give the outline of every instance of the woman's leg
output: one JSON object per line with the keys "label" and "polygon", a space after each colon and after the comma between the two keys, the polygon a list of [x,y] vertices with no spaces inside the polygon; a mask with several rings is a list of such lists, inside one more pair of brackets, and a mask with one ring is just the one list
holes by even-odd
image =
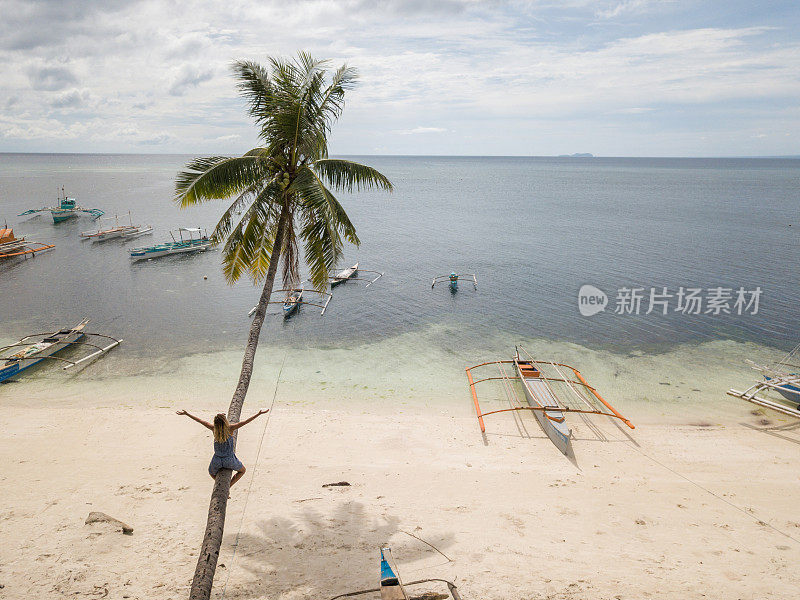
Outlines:
{"label": "woman's leg", "polygon": [[242,466],[241,470],[237,471],[234,475],[231,480],[230,486],[232,487],[238,480],[242,478],[246,471],[246,467]]}

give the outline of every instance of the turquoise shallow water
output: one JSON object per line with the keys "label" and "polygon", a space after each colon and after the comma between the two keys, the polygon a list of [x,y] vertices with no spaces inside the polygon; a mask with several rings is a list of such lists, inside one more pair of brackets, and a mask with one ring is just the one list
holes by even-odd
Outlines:
{"label": "turquoise shallow water", "polygon": [[[393,194],[367,193],[341,196],[363,242],[360,248],[347,247],[344,264],[386,272],[371,288],[351,283],[339,287],[324,318],[311,306],[284,322],[276,305],[261,334],[264,345],[319,350],[345,349],[419,333],[419,343],[397,345],[409,353],[434,344],[439,352],[470,356],[495,348],[498,340],[538,339],[624,353],[664,353],[677,346],[728,340],[781,349],[790,348],[800,336],[796,267],[800,259],[800,160],[738,159],[641,159],[356,157],[388,174],[396,189]],[[112,362],[133,373],[159,361],[241,347],[249,325],[248,313],[260,291],[247,281],[229,287],[221,276],[219,251],[131,264],[125,248],[168,240],[168,230],[180,226],[212,227],[225,205],[219,202],[181,211],[171,201],[175,173],[191,157],[110,155],[5,155],[0,155],[0,215],[19,236],[56,243],[56,249],[28,260],[0,266],[0,337],[7,339],[92,318],[92,329],[126,338]],[[758,314],[685,314],[673,310],[648,314],[646,297],[639,315],[614,314],[615,295],[623,287],[659,288],[721,288],[762,289]],[[55,226],[49,216],[29,218],[15,216],[27,208],[52,205],[61,185],[84,206],[103,208],[107,215],[132,211],[135,221],[154,225],[156,234],[131,242],[94,244],[80,240],[78,233],[93,227],[90,219],[77,219]],[[609,294],[607,311],[587,318],[578,312],[578,289],[589,283]],[[479,290],[465,286],[455,295],[445,287],[430,289],[431,278],[452,271],[478,273]]]}

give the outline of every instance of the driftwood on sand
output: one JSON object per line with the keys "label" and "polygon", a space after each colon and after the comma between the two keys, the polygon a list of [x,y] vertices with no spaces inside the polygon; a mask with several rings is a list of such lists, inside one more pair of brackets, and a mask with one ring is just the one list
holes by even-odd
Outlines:
{"label": "driftwood on sand", "polygon": [[121,521],[102,512],[90,512],[85,521],[85,524],[88,524],[101,522],[108,523],[116,527],[121,528],[122,533],[126,535],[132,535],[133,531],[132,527]]}

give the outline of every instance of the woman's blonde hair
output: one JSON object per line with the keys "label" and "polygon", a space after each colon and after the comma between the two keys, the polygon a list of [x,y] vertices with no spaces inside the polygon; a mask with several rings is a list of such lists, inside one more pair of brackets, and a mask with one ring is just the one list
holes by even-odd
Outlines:
{"label": "woman's blonde hair", "polygon": [[213,436],[215,442],[223,443],[226,442],[231,435],[230,425],[225,415],[220,413],[214,417],[213,426]]}

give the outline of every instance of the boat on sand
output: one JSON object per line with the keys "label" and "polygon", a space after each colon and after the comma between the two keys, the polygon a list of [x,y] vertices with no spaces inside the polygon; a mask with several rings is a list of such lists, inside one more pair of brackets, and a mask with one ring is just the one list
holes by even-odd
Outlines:
{"label": "boat on sand", "polygon": [[[791,416],[800,418],[800,343],[775,364],[758,364],[750,360],[746,361],[756,370],[763,374],[764,380],[756,383],[742,391],[734,389],[728,390],[727,394],[766,408]],[[779,394],[788,404],[782,400],[774,400],[759,394],[770,391]]]}
{"label": "boat on sand", "polygon": [[[634,430],[634,425],[602,398],[595,388],[589,385],[578,370],[566,364],[547,360],[536,360],[521,347],[517,345],[513,359],[485,362],[465,369],[481,432],[485,434],[484,416],[513,411],[531,411],[545,434],[564,455],[571,455],[571,431],[566,423],[565,414],[570,413],[591,414],[616,418]],[[478,401],[476,384],[492,380],[500,380],[511,407],[483,412]],[[498,375],[474,380],[472,371],[490,365],[497,365]],[[522,387],[526,405],[521,403],[515,389],[515,382]],[[513,365],[516,377],[509,376],[505,365]]]}

